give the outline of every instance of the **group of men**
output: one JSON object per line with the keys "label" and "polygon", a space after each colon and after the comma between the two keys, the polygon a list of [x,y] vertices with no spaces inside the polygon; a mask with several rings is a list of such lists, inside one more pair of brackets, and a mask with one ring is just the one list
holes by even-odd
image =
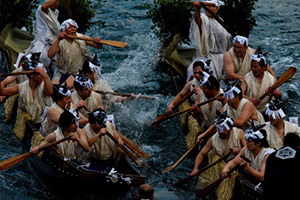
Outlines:
{"label": "group of men", "polygon": [[[271,91],[271,87],[276,81],[276,77],[260,47],[256,50],[250,48],[248,38],[241,35],[231,36],[216,20],[211,13],[216,14],[223,2],[216,0],[210,0],[211,5],[205,5],[211,12],[200,13],[201,5],[199,1],[194,2],[195,12],[190,31],[190,38],[197,50],[193,61],[187,71],[188,78],[186,84],[182,90],[168,106],[166,110],[169,114],[173,112],[172,108],[182,99],[191,92],[195,94],[189,100],[192,107],[192,115],[205,131],[199,135],[196,142],[204,145],[196,158],[194,168],[190,176],[199,176],[199,168],[205,156],[209,155],[209,163],[225,155],[232,149],[236,157],[229,162],[217,167],[218,171],[211,170],[211,172],[222,174],[222,178],[227,178],[231,169],[238,165],[244,168],[245,172],[257,181],[264,181],[266,167],[272,169],[272,165],[266,166],[268,157],[276,150],[283,148],[285,136],[289,133],[293,133],[299,139],[300,131],[299,126],[286,121],[283,109],[287,102],[280,100],[282,96],[279,88]],[[232,195],[220,189],[218,199],[230,199]],[[227,84],[222,90],[218,80],[226,78]],[[200,107],[196,105],[213,98],[217,99]],[[247,163],[242,157],[247,157],[251,162]],[[268,186],[268,192],[273,191]],[[207,135],[213,136],[208,139]],[[211,174],[210,178],[215,177]],[[228,196],[224,197],[225,192]]]}
{"label": "group of men", "polygon": [[[77,33],[78,25],[73,19],[64,20],[61,25],[58,21],[58,12],[59,0],[46,0],[42,5],[38,7],[36,14],[36,20],[34,24],[34,39],[24,54],[20,53],[19,57],[16,64],[16,72],[29,71],[33,72],[20,76],[11,76],[2,81],[0,85],[0,94],[2,97],[19,94],[19,100],[18,109],[28,113],[32,121],[35,125],[46,138],[40,145],[32,148],[33,153],[38,153],[40,149],[49,143],[56,141],[64,137],[70,136],[71,139],[58,145],[58,148],[68,160],[75,160],[83,164],[92,169],[105,171],[111,169],[114,165],[114,159],[117,151],[116,145],[122,146],[123,142],[115,128],[113,116],[107,115],[105,110],[110,109],[112,103],[119,102],[123,102],[128,99],[132,99],[136,96],[126,97],[114,97],[110,95],[105,95],[105,102],[102,98],[104,97],[94,91],[99,90],[113,92],[106,81],[102,80],[100,76],[101,70],[100,60],[96,56],[93,58],[87,46],[90,46],[98,49],[102,48],[101,39],[97,37],[90,41],[73,39],[69,36],[76,36],[91,39],[88,36]],[[119,144],[115,144],[107,134],[111,134]],[[15,80],[18,82],[13,86],[9,87],[7,86]]]}

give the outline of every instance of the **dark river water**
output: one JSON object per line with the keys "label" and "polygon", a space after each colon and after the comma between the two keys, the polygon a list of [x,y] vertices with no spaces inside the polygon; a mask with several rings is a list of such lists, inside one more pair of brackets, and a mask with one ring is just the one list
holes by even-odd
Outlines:
{"label": "dark river water", "polygon": [[[173,119],[163,123],[158,129],[151,128],[151,122],[157,115],[162,113],[174,96],[175,90],[168,71],[161,67],[159,55],[159,41],[151,29],[152,21],[145,15],[148,10],[144,8],[143,4],[152,4],[152,1],[140,0],[108,0],[99,10],[94,22],[99,19],[106,22],[106,26],[100,28],[96,26],[92,27],[86,34],[92,37],[97,36],[107,40],[127,41],[128,48],[120,49],[107,46],[100,50],[94,51],[100,56],[103,67],[103,78],[107,80],[111,86],[116,92],[138,93],[156,96],[156,100],[143,100],[139,99],[122,105],[116,105],[111,112],[115,115],[117,128],[131,139],[140,144],[142,149],[151,156],[146,160],[152,169],[141,168],[141,172],[147,177],[147,182],[155,188],[155,199],[165,200],[188,199],[195,199],[195,191],[196,179],[183,187],[177,188],[170,186],[181,178],[187,176],[193,167],[193,158],[188,158],[174,170],[164,175],[161,171],[171,165],[182,156],[185,151],[184,135],[179,124],[179,118]],[[256,3],[256,10],[252,11],[257,21],[257,25],[250,35],[249,44],[254,48],[261,46],[264,52],[269,52],[267,59],[274,71],[279,76],[292,65],[298,68],[300,61],[299,51],[300,45],[300,4],[298,0],[285,1],[273,0],[261,0]],[[48,188],[34,172],[35,168],[32,168],[32,163],[29,159],[16,166],[0,172],[0,199],[126,199],[132,197],[135,188],[125,194],[113,195],[102,195],[90,193],[80,193],[69,189],[63,194]],[[0,134],[0,161],[25,152],[12,130],[14,124],[6,124],[1,120],[0,125],[2,130]],[[296,73],[291,82],[280,87],[285,98],[289,98],[291,102],[288,106],[288,116],[299,116],[299,104],[298,99],[300,95],[299,90],[299,73]],[[1,118],[4,118],[3,110],[1,106]]]}

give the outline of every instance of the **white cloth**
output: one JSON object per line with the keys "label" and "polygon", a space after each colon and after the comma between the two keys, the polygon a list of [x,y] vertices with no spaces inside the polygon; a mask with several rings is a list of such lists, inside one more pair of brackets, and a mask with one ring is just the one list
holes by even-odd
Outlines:
{"label": "white cloth", "polygon": [[[195,85],[196,88],[201,88],[199,82],[196,78],[194,78],[191,83],[190,90],[190,92],[192,92],[194,87],[193,85]],[[195,93],[190,97],[194,105],[195,101],[196,103],[196,98],[197,96]]]}
{"label": "white cloth", "polygon": [[[245,81],[247,85],[247,89],[245,95],[251,98],[258,98],[263,95],[268,87],[272,86],[275,82],[276,81],[274,77],[267,71],[264,72],[264,77],[263,75],[262,83],[260,84],[257,78],[253,75],[252,70],[251,72],[247,73],[245,77]],[[268,96],[261,100],[260,104],[256,106],[256,109],[262,113],[264,113],[266,109],[265,105],[273,99],[274,99],[272,96]]]}
{"label": "white cloth", "polygon": [[[111,139],[106,135],[103,135],[98,138],[98,139],[90,148],[90,150],[87,155],[88,157],[88,159],[93,158],[101,160],[106,160],[110,158],[114,155],[116,150],[116,146],[113,140]],[[87,135],[87,138],[90,138],[96,135],[96,134],[92,129],[89,123],[84,128],[85,131]],[[112,123],[108,122],[106,124],[107,131],[110,133],[114,136],[112,125]]]}
{"label": "white cloth", "polygon": [[[216,100],[212,102],[201,106],[200,109],[200,118],[202,122],[201,125],[202,128],[209,127],[210,125],[214,124],[216,117],[216,112],[217,110],[221,110],[222,107],[222,103],[219,101]],[[200,93],[200,103],[208,100],[202,90]],[[221,93],[223,93],[223,91],[221,88],[219,91],[219,95]]]}
{"label": "white cloth", "polygon": [[[270,122],[267,122],[263,129],[265,129],[267,133],[267,140],[269,144],[272,148],[277,149],[277,150],[283,147],[284,146],[283,141],[278,134],[275,127],[270,124]],[[284,137],[285,137],[287,133],[292,132],[296,132],[300,137],[300,127],[297,125],[284,120]]]}
{"label": "white cloth", "polygon": [[241,148],[241,143],[239,137],[239,129],[235,127],[232,128],[228,141],[225,140],[220,138],[218,133],[214,134],[214,135],[212,138],[212,147],[214,150],[219,156],[223,156],[229,152],[230,148],[234,149],[235,148]]}
{"label": "white cloth", "polygon": [[[224,111],[227,110],[227,115],[232,118],[238,118],[241,114],[243,110],[244,105],[248,102],[251,102],[244,98],[242,98],[238,107],[236,110],[232,107],[227,104],[224,107]],[[253,120],[254,124],[256,125],[264,123],[264,119],[262,115],[259,111],[256,110],[258,116],[258,120]],[[250,117],[249,119],[241,129],[245,131],[246,129],[250,127],[252,120]]]}
{"label": "white cloth", "polygon": [[[88,108],[93,111],[94,110],[98,108],[99,108],[99,106],[103,109],[103,105],[101,104],[102,105],[98,105],[98,102],[96,97],[99,95],[99,99],[100,98],[102,97],[100,95],[92,91],[90,96],[84,100],[86,103]],[[76,90],[72,92],[71,96],[72,100],[75,105],[79,103],[82,99],[83,100],[79,95]],[[88,117],[88,112],[83,108],[82,107],[79,111],[86,117]]]}
{"label": "white cloth", "polygon": [[254,169],[259,172],[261,172],[261,168],[263,161],[266,155],[267,157],[267,155],[272,153],[276,150],[269,148],[265,148],[263,147],[255,158],[253,154],[251,153],[253,152],[248,151],[248,149],[245,150],[245,157],[247,158],[251,161],[249,165]]}
{"label": "white cloth", "polygon": [[[68,42],[65,38],[59,42],[59,52],[58,54],[59,56],[56,63],[57,69],[60,74],[70,75],[74,75],[79,73],[79,70],[81,70],[86,56],[92,57],[90,52],[87,48],[86,42],[82,40],[80,40],[74,39],[72,43]],[[77,32],[77,36],[82,37],[83,37],[83,35]],[[61,77],[57,77],[57,71],[54,78],[59,78]]]}
{"label": "white cloth", "polygon": [[[78,153],[76,152],[78,148],[78,152],[82,152],[78,145],[78,142],[75,142],[71,140],[67,140],[57,145],[59,151],[63,154],[65,158],[69,160],[73,160],[77,158]],[[57,128],[55,131],[56,141],[57,141],[61,139],[65,138],[65,137],[62,132],[61,128]],[[76,134],[77,138],[78,136],[77,131]]]}
{"label": "white cloth", "polygon": [[[192,43],[196,48],[196,54],[195,59],[200,57],[204,57],[211,60],[210,66],[213,72],[213,74],[216,78],[220,78],[222,74],[223,64],[223,56],[226,51],[232,46],[232,41],[231,36],[214,18],[210,18],[205,15],[204,13],[200,14],[201,22],[201,29],[193,18],[190,28],[190,39]],[[200,34],[200,29],[202,30],[202,34]],[[189,68],[191,67],[193,66],[189,66]]]}
{"label": "white cloth", "polygon": [[33,123],[40,123],[41,121],[42,115],[45,108],[45,107],[49,101],[50,97],[45,94],[44,89],[44,82],[41,83],[37,88],[33,97],[33,95],[29,85],[29,81],[27,80],[19,85],[19,91],[18,89],[19,95],[19,108],[27,112],[31,117],[33,121]]}
{"label": "white cloth", "polygon": [[57,38],[60,33],[60,24],[58,21],[58,16],[59,12],[56,8],[56,10],[52,11],[49,7],[46,12],[42,12],[41,6],[39,6],[36,13],[36,20],[33,26],[33,33],[35,38],[31,43],[29,47],[26,51],[26,54],[32,53],[41,52],[40,61],[43,62],[43,63],[47,70],[51,60],[48,56],[48,51],[50,47]]}
{"label": "white cloth", "polygon": [[235,54],[232,47],[229,51],[232,57],[234,65],[234,73],[238,74],[239,75],[244,76],[249,72],[251,71],[251,65],[250,61],[253,54],[254,54],[255,50],[249,47],[248,48],[246,51],[246,53],[243,60],[235,55]]}

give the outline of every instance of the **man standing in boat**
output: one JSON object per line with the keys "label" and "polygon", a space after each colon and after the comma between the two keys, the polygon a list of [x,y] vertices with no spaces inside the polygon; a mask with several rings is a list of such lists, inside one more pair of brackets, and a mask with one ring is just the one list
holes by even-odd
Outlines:
{"label": "man standing in boat", "polygon": [[66,159],[71,160],[76,160],[74,159],[81,160],[82,154],[81,148],[85,151],[90,151],[90,149],[85,137],[84,132],[84,131],[78,128],[79,118],[77,111],[70,109],[71,110],[66,110],[60,115],[59,122],[59,128],[58,128],[53,132],[49,134],[41,144],[32,148],[32,152],[36,154],[38,153],[41,148],[46,146],[65,137],[71,136],[71,139],[67,141],[61,143],[57,145],[59,151],[63,154]]}
{"label": "man standing in boat", "polygon": [[[209,157],[209,162],[211,163],[230,152],[230,148],[233,149],[233,154],[238,154],[242,147],[246,146],[246,142],[244,136],[244,130],[234,127],[233,126],[233,120],[226,115],[226,110],[222,115],[217,111],[220,116],[216,119],[215,124],[217,128],[217,133],[209,139],[196,158],[193,170],[190,175],[193,176],[197,176],[199,172],[199,167],[207,153]],[[200,185],[201,186],[207,185],[203,182],[210,183],[214,181],[219,178],[219,175],[226,164],[227,163],[223,161],[213,167],[202,174],[204,175],[199,177]],[[234,178],[226,180],[228,181],[221,183],[220,188],[224,187],[226,185],[234,186]],[[217,193],[218,199],[223,199],[225,198],[220,197],[224,194],[218,192]],[[229,200],[233,193],[231,192],[225,194],[226,196]]]}
{"label": "man standing in boat", "polygon": [[[205,11],[205,15],[200,13],[201,5],[199,1],[195,1],[194,4],[195,10],[194,17],[191,23],[190,32],[190,39],[193,45],[195,45],[197,50],[196,55],[196,59],[200,57],[204,57],[211,60],[210,66],[213,72],[213,74],[217,79],[221,78],[222,74],[223,66],[223,56],[226,51],[232,46],[232,40],[231,36],[216,20],[211,13]],[[205,6],[212,11],[216,15],[220,6],[224,5],[223,1],[215,0],[210,0],[208,1],[204,1],[204,3],[208,3],[213,4]],[[191,71],[191,69],[187,72]]]}
{"label": "man standing in boat", "polygon": [[265,113],[266,107],[265,107],[268,102],[275,98],[279,99],[283,96],[282,95],[278,87],[277,89],[276,89],[266,97],[260,101],[259,97],[265,94],[268,90],[275,82],[276,81],[276,77],[275,77],[266,70],[267,68],[267,63],[266,59],[259,48],[256,53],[253,54],[250,61],[251,65],[251,72],[247,73],[244,78],[242,82],[241,88],[243,93],[243,98],[245,98],[252,102],[255,106],[258,111],[262,113]]}
{"label": "man standing in boat", "polygon": [[[85,106],[91,110],[94,110],[98,108],[104,109],[101,96],[92,90],[93,86],[93,84],[89,78],[87,76],[79,74],[75,76],[74,85],[75,89],[76,90],[72,92],[71,96],[72,100],[75,105],[79,103],[83,100],[84,102],[85,100]],[[81,108],[80,111],[85,117],[89,117],[87,111],[83,108]]]}
{"label": "man standing in boat", "polygon": [[287,133],[291,132],[295,132],[296,133],[300,136],[300,127],[296,124],[291,123],[285,120],[284,119],[286,115],[285,114],[282,108],[288,103],[288,100],[282,101],[281,101],[277,99],[273,101],[266,105],[267,111],[266,109],[266,114],[269,118],[270,121],[266,123],[265,129],[267,132],[268,137],[267,138],[269,143],[271,147],[278,150],[279,149],[283,147],[284,136],[285,137]]}
{"label": "man standing in boat", "polygon": [[83,129],[85,133],[88,143],[91,149],[86,158],[89,164],[90,162],[89,169],[105,171],[105,170],[110,171],[111,168],[115,166],[116,145],[110,137],[106,135],[107,132],[113,136],[118,142],[118,146],[123,146],[123,141],[115,129],[113,124],[109,121],[107,116],[104,110],[100,109],[96,109],[91,113],[89,113],[89,123]]}
{"label": "man standing in boat", "polygon": [[[224,69],[226,72],[228,76],[228,80],[233,80],[238,79],[242,80],[245,76],[245,75],[251,71],[251,58],[255,51],[255,49],[250,48],[248,42],[248,38],[238,35],[234,37],[233,42],[233,47],[228,50],[224,55],[223,63],[224,65]],[[273,71],[267,63],[267,70],[275,77],[276,77]]]}
{"label": "man standing in boat", "polygon": [[62,31],[54,42],[49,49],[48,54],[48,58],[53,58],[57,53],[58,55],[56,65],[56,69],[53,76],[52,82],[56,84],[65,82],[67,78],[71,75],[78,74],[82,67],[85,60],[85,56],[91,57],[91,52],[87,49],[87,45],[98,49],[102,48],[102,44],[98,43],[101,39],[97,37],[94,38],[93,41],[86,41],[75,39],[66,36],[73,36],[77,36],[90,39],[91,37],[77,33],[78,26],[76,22],[72,19],[68,19],[61,24],[61,29]]}
{"label": "man standing in boat", "polygon": [[19,110],[23,110],[27,112],[31,116],[33,123],[38,124],[38,129],[41,122],[42,115],[46,105],[51,104],[50,97],[53,93],[53,89],[52,84],[50,79],[44,70],[41,63],[32,62],[28,62],[29,66],[29,70],[35,70],[37,73],[28,74],[28,80],[20,84],[17,84],[11,87],[5,88],[2,87],[2,84],[0,84],[0,95],[10,96],[19,93]]}
{"label": "man standing in boat", "polygon": [[[228,177],[228,172],[238,164],[250,175],[250,177],[254,178],[259,181],[264,181],[264,175],[265,171],[266,161],[269,155],[275,151],[269,147],[267,140],[267,134],[265,130],[260,128],[265,124],[259,124],[261,125],[253,126],[249,127],[245,132],[245,137],[247,144],[234,159],[227,163],[222,172],[222,177],[223,179]],[[251,161],[249,164],[243,159],[241,158],[241,154],[247,158]]]}
{"label": "man standing in boat", "polygon": [[52,70],[50,64],[52,59],[48,57],[48,50],[60,33],[60,24],[58,21],[58,13],[59,15],[58,7],[60,3],[60,0],[47,0],[42,5],[37,8],[36,15],[36,20],[33,26],[33,31],[34,39],[26,50],[26,54],[32,53],[41,52],[40,60],[43,64],[49,73]]}

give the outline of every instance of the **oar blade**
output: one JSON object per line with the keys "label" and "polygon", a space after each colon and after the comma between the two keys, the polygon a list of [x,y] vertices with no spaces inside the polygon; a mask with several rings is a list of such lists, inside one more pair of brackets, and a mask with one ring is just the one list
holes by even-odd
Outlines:
{"label": "oar blade", "polygon": [[117,41],[105,40],[101,40],[100,43],[105,44],[111,46],[123,48],[127,46],[127,43],[125,42]]}
{"label": "oar blade", "polygon": [[169,114],[165,112],[166,113],[164,113],[156,118],[154,122],[152,124],[153,127],[155,128],[159,126],[162,122],[161,120],[162,120],[167,117],[168,117]]}
{"label": "oar blade", "polygon": [[0,163],[0,170],[4,170],[13,166],[33,155],[35,155],[31,152],[29,152],[27,153],[13,157],[14,158],[10,158],[1,162]]}
{"label": "oar blade", "polygon": [[205,188],[197,192],[196,195],[199,199],[200,198],[207,196],[209,194],[221,183],[223,179],[221,178],[219,178],[219,179],[211,184]]}
{"label": "oar blade", "polygon": [[169,167],[168,167],[162,171],[164,172],[162,173],[166,173],[174,169],[173,165]]}

